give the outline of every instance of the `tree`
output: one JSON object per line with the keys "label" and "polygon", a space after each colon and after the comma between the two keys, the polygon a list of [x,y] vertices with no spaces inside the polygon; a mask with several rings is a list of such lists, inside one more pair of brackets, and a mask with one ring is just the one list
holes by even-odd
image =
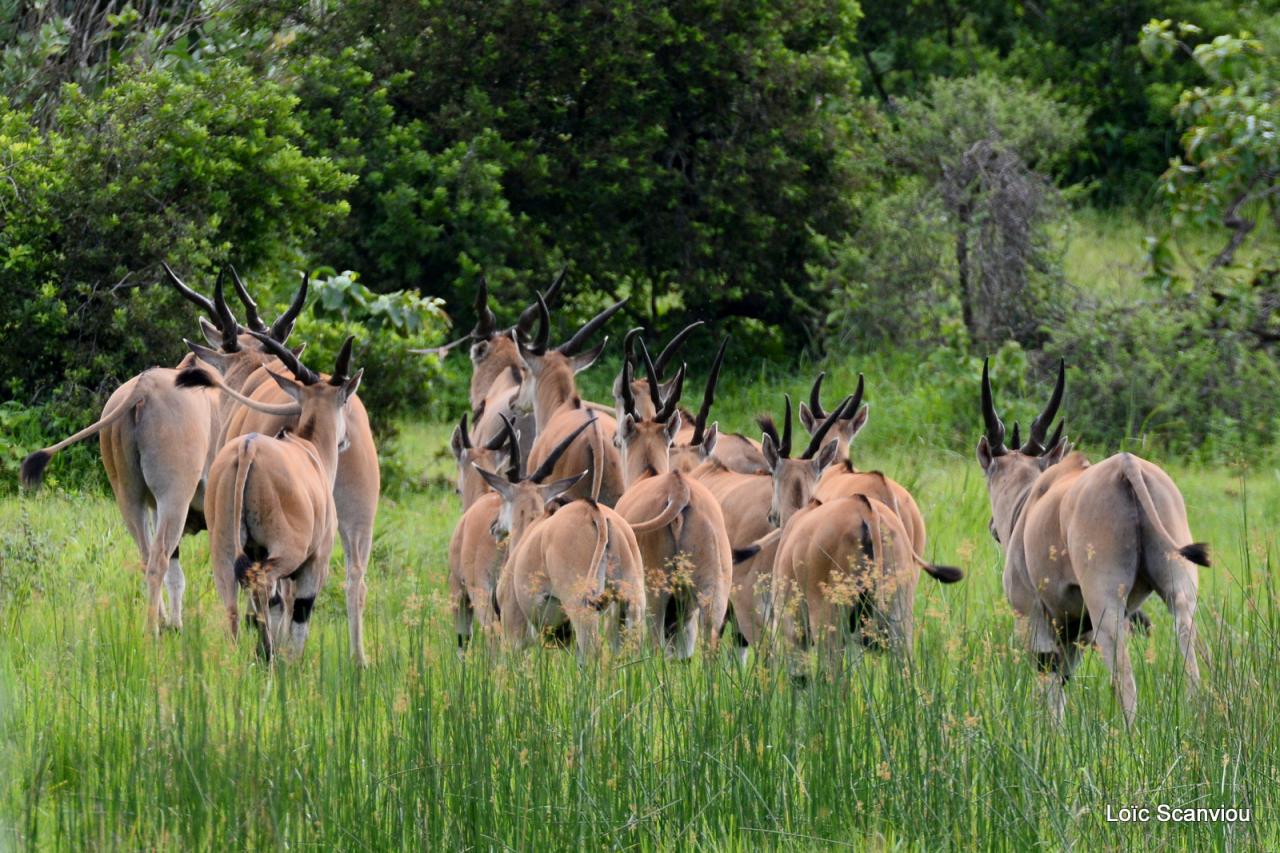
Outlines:
{"label": "tree", "polygon": [[1038,342],[1045,294],[1036,292],[1036,279],[1051,275],[1043,227],[1052,215],[1056,194],[1049,175],[1078,138],[1079,115],[1042,92],[986,73],[969,78],[933,80],[921,97],[903,101],[897,119],[897,130],[887,138],[888,161],[926,182],[946,212],[954,250],[955,285],[965,326],[972,341],[995,345],[1011,338],[1029,346]]}
{"label": "tree", "polygon": [[559,3],[546,0],[357,1],[326,6],[314,16],[289,9],[277,27],[296,34],[287,63],[303,102],[314,153],[329,153],[362,178],[351,197],[352,217],[321,240],[326,258],[336,266],[376,272],[377,287],[416,287],[463,307],[482,268],[498,294],[522,301],[564,262],[581,286],[632,298],[630,310],[651,320],[740,315],[778,325],[794,338],[809,336],[824,315],[805,268],[821,239],[847,234],[858,214],[857,84],[851,57],[858,7],[852,0],[722,3],[705,0]]}

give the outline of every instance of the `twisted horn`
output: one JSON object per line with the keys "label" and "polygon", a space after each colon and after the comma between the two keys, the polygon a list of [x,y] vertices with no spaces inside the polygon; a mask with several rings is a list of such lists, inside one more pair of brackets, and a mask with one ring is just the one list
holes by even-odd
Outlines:
{"label": "twisted horn", "polygon": [[994,407],[989,374],[989,359],[984,359],[981,392],[981,405],[983,418],[985,423],[986,435],[992,456],[1000,456],[1008,452],[1004,444],[1005,428]]}
{"label": "twisted horn", "polygon": [[1059,421],[1054,432],[1045,446],[1046,448],[1046,453],[1055,448],[1063,439],[1063,433],[1065,421]]}
{"label": "twisted horn", "polygon": [[696,329],[705,324],[699,320],[687,326],[674,336],[658,356],[654,363],[656,371],[660,377],[664,372],[667,364],[676,353],[687,337]]}
{"label": "twisted horn", "polygon": [[537,470],[528,476],[527,480],[538,484],[551,473],[559,459],[578,436],[590,426],[596,422],[594,411],[586,421],[555,446]]}
{"label": "twisted horn", "polygon": [[309,386],[320,382],[320,376],[302,364],[292,351],[291,351],[271,335],[250,331],[251,335],[261,342],[266,349],[276,356],[295,377],[301,383]]}
{"label": "twisted horn", "polygon": [[624,346],[624,359],[621,378],[621,392],[624,415],[631,415],[634,419],[639,420],[635,407],[635,399],[632,384],[632,375],[630,358]]}
{"label": "twisted horn", "polygon": [[[1065,360],[1060,358],[1058,376],[1050,400],[1044,409],[1033,421],[1030,428],[1028,441],[1021,451],[1030,455],[1042,455],[1050,445],[1045,444],[1045,439],[1049,428],[1055,418],[1063,397],[1065,386]],[[1014,445],[1018,444],[1015,438]]]}
{"label": "twisted horn", "polygon": [[858,379],[858,384],[852,397],[852,401],[845,409],[842,419],[851,419],[856,415],[862,403],[865,387],[864,375],[860,373]]}
{"label": "twisted horn", "polygon": [[[529,331],[538,315],[538,308],[535,301],[525,308],[519,316],[517,323],[512,327],[520,337],[527,337]],[[567,274],[567,266],[560,269],[544,296],[544,300],[549,304],[553,301],[563,284]]]}
{"label": "twisted horn", "polygon": [[825,377],[825,371],[821,371],[818,375],[813,384],[810,394],[809,408],[814,418],[819,419],[825,418],[826,414],[822,408],[820,400],[822,383]]}
{"label": "twisted horn", "polygon": [[471,337],[476,340],[484,340],[489,338],[497,328],[497,320],[489,306],[489,296],[487,278],[481,274],[479,281],[474,304],[477,319],[476,324],[471,333]]}
{"label": "twisted horn", "polygon": [[843,400],[823,421],[815,431],[808,446],[800,458],[805,459],[810,459],[817,453],[835,422],[841,419],[844,412],[848,411],[850,405],[854,399],[853,394]]}
{"label": "twisted horn", "polygon": [[179,294],[206,312],[209,317],[215,321],[219,320],[212,301],[191,289],[181,280],[167,263],[162,260],[161,264],[171,284]]}
{"label": "twisted horn", "polygon": [[569,340],[557,347],[557,351],[564,355],[569,356],[576,354],[588,338],[597,331],[628,301],[626,297],[606,309],[582,326]]}
{"label": "twisted horn", "polygon": [[792,448],[792,431],[793,427],[792,406],[790,395],[784,395],[785,401],[785,411],[782,440],[779,449],[779,456],[782,458],[789,458]]}
{"label": "twisted horn", "polygon": [[[485,449],[492,451],[499,450],[507,441],[507,434],[505,429],[499,430],[497,434],[484,444]],[[502,412],[498,414],[502,418]]]}
{"label": "twisted horn", "polygon": [[645,367],[650,396],[655,412],[663,407],[660,390],[660,383],[656,367],[650,356],[642,336],[639,341],[640,351]]}
{"label": "twisted horn", "polygon": [[714,394],[729,337],[726,335],[721,344],[712,365],[708,380],[705,388],[702,403],[695,420],[694,431],[690,444],[696,446],[702,443],[707,419],[714,400]]}
{"label": "twisted horn", "polygon": [[240,350],[237,334],[239,326],[226,303],[223,287],[223,283],[225,276],[225,267],[219,273],[215,283],[213,302],[222,334],[222,351],[229,353],[236,352]]}
{"label": "twisted horn", "polygon": [[1011,435],[1011,445],[1016,448],[1021,448],[1020,435],[1020,426],[1019,422],[1015,420]]}
{"label": "twisted horn", "polygon": [[340,386],[348,380],[354,335],[349,335],[342,346],[336,358],[334,371],[329,380],[329,385]]}
{"label": "twisted horn", "polygon": [[461,444],[464,449],[472,449],[473,446],[469,432],[468,421],[468,415],[465,411],[460,418],[459,428],[461,437]]}
{"label": "twisted horn", "polygon": [[249,294],[234,265],[228,263],[227,266],[231,273],[233,285],[237,295],[245,309],[247,326],[254,331],[266,333],[268,329],[259,316],[257,304]]}
{"label": "twisted horn", "polygon": [[687,369],[687,364],[682,364],[675,377],[672,391],[661,408],[655,416],[655,421],[663,423],[667,423],[676,410],[677,403],[682,393],[684,381]]}
{"label": "twisted horn", "polygon": [[[503,423],[503,429],[497,438],[499,447],[504,440],[509,443],[510,451],[508,463],[507,477],[510,483],[520,483],[522,472],[522,460],[517,435],[512,423],[504,413],[498,413]],[[490,447],[490,449],[497,449],[497,447]]]}
{"label": "twisted horn", "polygon": [[309,286],[309,272],[304,270],[302,274],[302,281],[289,307],[272,325],[269,333],[271,337],[283,344],[292,332],[296,320],[303,308],[307,298]]}

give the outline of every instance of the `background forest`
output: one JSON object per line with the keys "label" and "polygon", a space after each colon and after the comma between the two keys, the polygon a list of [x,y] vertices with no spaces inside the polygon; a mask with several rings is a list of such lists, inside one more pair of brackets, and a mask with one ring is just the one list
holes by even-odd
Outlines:
{"label": "background forest", "polygon": [[949,438],[972,433],[974,376],[981,357],[999,350],[1008,375],[1023,376],[1065,355],[1073,394],[1090,402],[1072,433],[1112,445],[1136,441],[1216,459],[1269,449],[1277,423],[1280,184],[1280,28],[1275,1],[1043,2],[591,2],[427,0],[133,2],[0,2],[0,459],[4,484],[26,450],[78,428],[117,384],[146,366],[176,362],[196,328],[189,308],[159,282],[162,259],[206,289],[221,263],[233,262],[263,303],[282,302],[305,268],[319,292],[300,332],[322,362],[350,328],[373,377],[362,392],[385,425],[401,414],[452,416],[462,408],[461,383],[435,380],[462,367],[409,353],[470,329],[471,296],[481,273],[508,317],[566,267],[563,323],[627,295],[627,321],[665,332],[695,318],[713,320],[737,339],[731,372],[788,371],[813,358],[881,366],[881,376],[906,386],[926,375],[940,390],[917,417]]}

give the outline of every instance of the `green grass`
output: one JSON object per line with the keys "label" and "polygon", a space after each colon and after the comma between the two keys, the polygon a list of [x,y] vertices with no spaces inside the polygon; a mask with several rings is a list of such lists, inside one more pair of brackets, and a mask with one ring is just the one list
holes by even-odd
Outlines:
{"label": "green grass", "polygon": [[[0,504],[0,847],[171,849],[244,847],[581,849],[606,847],[747,849],[831,846],[945,848],[1276,846],[1280,742],[1273,703],[1280,690],[1279,611],[1271,572],[1280,502],[1280,471],[1169,468],[1186,495],[1195,534],[1213,545],[1217,567],[1203,571],[1199,627],[1211,655],[1204,693],[1190,697],[1182,684],[1170,618],[1157,600],[1146,606],[1155,623],[1151,639],[1133,638],[1140,702],[1137,727],[1125,730],[1101,663],[1092,653],[1068,689],[1068,722],[1055,730],[1036,701],[1036,676],[1013,639],[1013,619],[1001,592],[999,551],[986,532],[986,495],[969,442],[908,426],[922,402],[911,395],[873,399],[873,424],[854,450],[862,468],[881,468],[912,486],[929,525],[930,556],[966,567],[969,577],[950,588],[922,579],[916,600],[917,638],[911,663],[872,655],[850,674],[795,689],[780,672],[755,662],[741,669],[722,656],[678,665],[636,648],[583,668],[566,651],[539,649],[511,657],[483,647],[458,658],[445,592],[447,539],[458,513],[445,448],[449,425],[406,425],[400,447],[423,473],[424,489],[384,501],[378,521],[367,614],[368,670],[349,666],[339,566],[322,593],[304,660],[272,667],[258,663],[250,637],[231,647],[208,570],[206,535],[183,540],[189,582],[186,631],[154,641],[144,636],[139,560],[109,499],[50,491]],[[1105,807],[1158,804],[1251,806],[1250,824],[1107,824]],[[778,383],[762,390],[725,387],[724,426],[745,429],[748,413],[777,399]],[[843,366],[831,393],[848,384],[854,370]]]}

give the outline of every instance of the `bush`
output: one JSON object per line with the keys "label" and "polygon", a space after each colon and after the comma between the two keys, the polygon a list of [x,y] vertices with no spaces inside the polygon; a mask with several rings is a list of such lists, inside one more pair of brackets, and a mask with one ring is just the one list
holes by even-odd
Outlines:
{"label": "bush", "polygon": [[191,333],[191,309],[167,288],[156,286],[161,258],[183,270],[204,268],[231,255],[247,271],[286,259],[297,241],[346,209],[337,196],[351,181],[327,160],[304,156],[294,144],[301,131],[293,112],[295,101],[278,87],[229,62],[218,62],[186,76],[167,71],[126,71],[118,81],[93,97],[69,86],[52,130],[42,134],[32,130],[29,114],[0,106],[0,167],[7,167],[0,189],[0,262],[5,265],[6,284],[0,295],[0,337],[23,344],[0,349],[0,399],[68,398],[76,386],[102,392],[150,365],[175,362],[182,354],[181,335]]}

